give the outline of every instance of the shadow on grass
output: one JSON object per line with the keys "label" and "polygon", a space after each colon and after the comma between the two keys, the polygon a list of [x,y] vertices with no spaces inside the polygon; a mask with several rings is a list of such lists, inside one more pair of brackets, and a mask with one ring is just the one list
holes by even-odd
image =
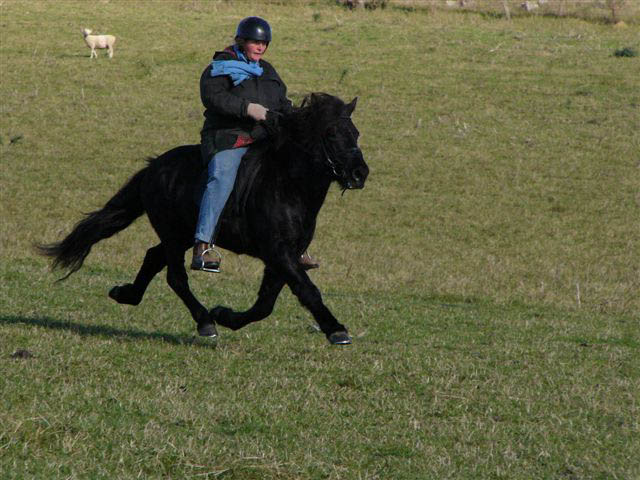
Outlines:
{"label": "shadow on grass", "polygon": [[46,317],[32,317],[6,316],[0,316],[0,324],[22,324],[31,326],[47,328],[53,330],[66,330],[84,336],[114,337],[119,339],[130,340],[149,340],[158,341],[175,345],[193,345],[201,347],[215,348],[216,344],[215,341],[203,339],[194,335],[178,335],[159,332],[148,332],[132,329],[125,330],[103,325],[85,325],[72,322],[68,322],[56,320]]}

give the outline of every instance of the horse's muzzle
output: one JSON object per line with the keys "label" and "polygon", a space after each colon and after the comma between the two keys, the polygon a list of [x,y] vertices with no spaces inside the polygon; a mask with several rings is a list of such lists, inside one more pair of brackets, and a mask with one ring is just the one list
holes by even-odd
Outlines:
{"label": "horse's muzzle", "polygon": [[364,188],[365,181],[369,173],[369,169],[366,165],[362,165],[353,169],[350,174],[350,178],[347,180],[346,185],[348,189],[360,189]]}
{"label": "horse's muzzle", "polygon": [[362,153],[360,149],[357,148],[350,160],[351,167],[345,176],[344,186],[348,189],[363,189],[365,182],[370,170],[364,160]]}

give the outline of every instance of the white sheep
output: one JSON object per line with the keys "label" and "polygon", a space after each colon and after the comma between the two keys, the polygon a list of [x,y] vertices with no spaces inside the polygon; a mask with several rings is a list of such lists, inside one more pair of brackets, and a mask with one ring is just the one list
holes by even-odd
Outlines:
{"label": "white sheep", "polygon": [[87,45],[91,50],[90,58],[97,57],[96,48],[101,49],[107,48],[109,58],[113,58],[113,47],[116,41],[116,37],[112,35],[91,35],[92,29],[83,28],[82,31],[84,39]]}
{"label": "white sheep", "polygon": [[530,12],[538,8],[539,8],[539,2],[537,3],[532,2],[534,1],[526,1],[521,4],[521,8],[528,12]]}

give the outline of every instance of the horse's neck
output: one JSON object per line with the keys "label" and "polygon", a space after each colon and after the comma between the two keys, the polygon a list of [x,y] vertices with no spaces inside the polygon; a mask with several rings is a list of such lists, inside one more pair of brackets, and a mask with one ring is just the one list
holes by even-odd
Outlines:
{"label": "horse's neck", "polygon": [[321,202],[323,202],[331,183],[331,179],[324,168],[316,162],[311,159],[312,156],[320,154],[317,151],[318,147],[303,146],[292,141],[289,148],[288,157],[289,164],[287,169],[289,177],[301,186],[305,191],[309,192],[310,196],[316,198]]}
{"label": "horse's neck", "polygon": [[318,162],[314,162],[312,157],[320,154],[318,145],[310,145],[303,140],[305,134],[311,127],[305,123],[304,118],[299,118],[295,114],[282,118],[280,136],[276,143],[280,145],[274,155],[283,162],[278,162],[275,174],[283,179],[287,190],[306,206],[307,212],[315,217],[324,202],[331,183],[331,178]]}
{"label": "horse's neck", "polygon": [[312,153],[296,144],[291,143],[282,147],[276,155],[281,161],[272,163],[273,172],[271,178],[278,178],[277,182],[286,193],[287,203],[294,202],[303,204],[307,213],[315,218],[324,202],[330,186],[331,180],[324,171],[320,170],[311,163],[306,157]]}
{"label": "horse's neck", "polygon": [[314,218],[317,216],[327,196],[329,188],[331,182],[323,178],[319,178],[313,175],[309,175],[303,183],[304,187],[306,202],[310,215]]}

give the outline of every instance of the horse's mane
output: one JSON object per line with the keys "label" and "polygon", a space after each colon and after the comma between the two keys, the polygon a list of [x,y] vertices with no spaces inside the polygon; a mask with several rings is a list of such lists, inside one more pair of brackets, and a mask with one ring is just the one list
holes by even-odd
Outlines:
{"label": "horse's mane", "polygon": [[266,162],[278,163],[280,168],[285,168],[280,163],[281,158],[286,156],[277,154],[289,142],[293,143],[300,149],[308,154],[312,151],[314,146],[319,140],[322,133],[330,122],[341,114],[345,104],[341,99],[326,93],[314,92],[305,96],[299,106],[292,109],[289,113],[282,115],[269,115],[266,126],[270,136],[268,140],[252,147],[243,159],[243,166],[237,178],[233,196],[235,206],[240,212],[245,208],[252,186],[263,170]]}
{"label": "horse's mane", "polygon": [[292,111],[282,119],[283,128],[289,131],[290,135],[294,136],[299,143],[308,146],[310,146],[317,141],[327,125],[334,119],[340,115],[345,104],[342,100],[337,97],[321,92],[315,92],[304,97],[299,107],[294,107]]}

